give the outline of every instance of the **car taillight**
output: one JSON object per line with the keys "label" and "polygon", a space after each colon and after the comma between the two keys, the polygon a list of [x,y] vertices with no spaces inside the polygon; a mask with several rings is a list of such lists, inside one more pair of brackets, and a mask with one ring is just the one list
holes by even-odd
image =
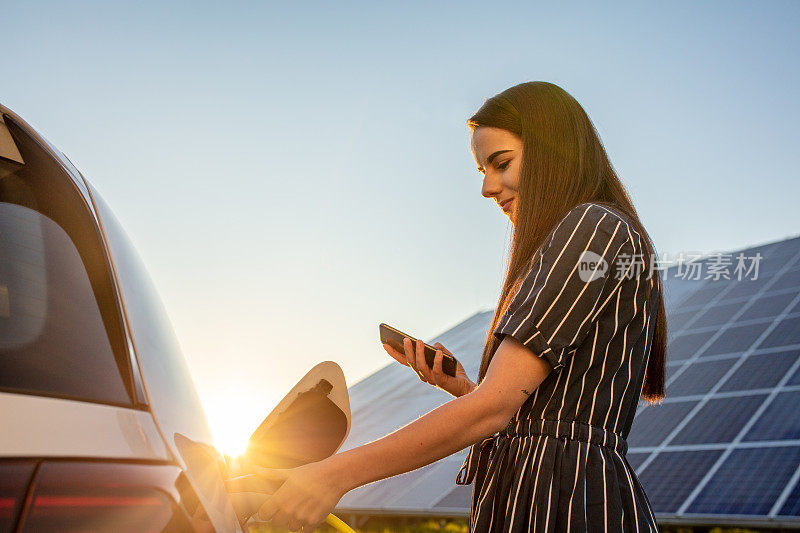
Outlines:
{"label": "car taillight", "polygon": [[193,531],[187,517],[177,504],[175,484],[177,469],[170,466],[66,462],[62,463],[44,463],[40,468],[29,504],[23,515],[22,531],[113,531],[114,533],[159,531]]}
{"label": "car taillight", "polygon": [[25,498],[28,486],[35,467],[35,462],[12,461],[4,462],[0,463],[0,532],[12,531]]}

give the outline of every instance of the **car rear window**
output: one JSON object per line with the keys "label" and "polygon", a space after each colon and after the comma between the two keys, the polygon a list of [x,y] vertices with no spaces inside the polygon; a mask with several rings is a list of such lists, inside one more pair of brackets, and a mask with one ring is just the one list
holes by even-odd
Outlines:
{"label": "car rear window", "polygon": [[131,404],[130,364],[121,328],[121,322],[102,245],[90,210],[70,179],[59,165],[31,138],[6,118],[5,125],[13,136],[25,163],[0,160],[0,391],[63,397],[80,400],[127,405]]}

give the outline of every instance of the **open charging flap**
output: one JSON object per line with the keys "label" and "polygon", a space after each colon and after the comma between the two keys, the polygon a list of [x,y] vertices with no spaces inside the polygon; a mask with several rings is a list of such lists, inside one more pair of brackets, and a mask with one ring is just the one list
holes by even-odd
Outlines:
{"label": "open charging flap", "polygon": [[[336,453],[348,436],[351,423],[351,416],[348,392],[343,371],[334,361],[323,361],[309,370],[275,407],[250,437],[246,451],[240,459],[245,472],[253,465],[268,468],[287,469],[322,460]],[[228,487],[239,518],[245,520],[257,512],[259,507],[280,486],[254,475],[247,475],[229,480]]]}
{"label": "open charging flap", "polygon": [[0,179],[12,174],[24,165],[24,161],[21,155],[14,139],[8,127],[5,122],[4,115],[0,112]]}
{"label": "open charging flap", "polygon": [[250,437],[244,459],[251,464],[269,468],[292,468],[324,459],[334,454],[344,442],[350,430],[351,418],[348,392],[343,372],[336,362],[326,361],[315,365],[287,394],[264,420]]}

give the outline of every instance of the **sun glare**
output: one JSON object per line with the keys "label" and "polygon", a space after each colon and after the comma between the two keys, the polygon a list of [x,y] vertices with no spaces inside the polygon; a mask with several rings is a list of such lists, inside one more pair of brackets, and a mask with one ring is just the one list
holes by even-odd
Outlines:
{"label": "sun glare", "polygon": [[259,414],[250,412],[246,407],[248,403],[244,397],[237,395],[227,395],[210,398],[204,402],[204,407],[215,444],[216,448],[223,453],[233,457],[239,456],[246,450],[249,438],[252,433],[258,426],[265,414],[258,418]]}

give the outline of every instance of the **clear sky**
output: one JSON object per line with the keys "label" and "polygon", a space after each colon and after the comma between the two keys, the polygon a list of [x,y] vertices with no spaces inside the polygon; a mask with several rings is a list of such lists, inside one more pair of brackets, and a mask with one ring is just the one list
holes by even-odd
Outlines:
{"label": "clear sky", "polygon": [[481,178],[469,151],[466,119],[489,96],[522,81],[547,80],[568,90],[587,110],[660,253],[730,251],[800,233],[798,124],[800,120],[800,3],[792,1],[609,3],[360,2],[184,2],[3,2],[1,99],[65,152],[111,205],[143,257],[167,307],[220,446],[233,452],[304,372],[322,359],[338,361],[351,384],[392,361],[379,346],[377,325],[383,321],[428,340],[476,312],[494,307],[502,279],[511,226],[497,206],[480,195]]}

